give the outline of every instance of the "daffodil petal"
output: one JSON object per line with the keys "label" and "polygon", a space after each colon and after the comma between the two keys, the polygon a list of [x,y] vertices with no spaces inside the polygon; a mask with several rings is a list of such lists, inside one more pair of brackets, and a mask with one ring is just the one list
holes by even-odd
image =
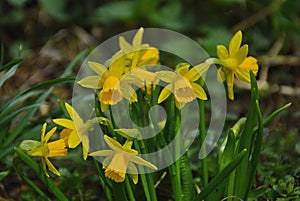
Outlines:
{"label": "daffodil petal", "polygon": [[232,38],[229,44],[229,54],[230,56],[234,56],[238,51],[241,45],[242,39],[242,32],[240,31],[238,31]]}
{"label": "daffodil petal", "polygon": [[217,55],[220,60],[228,58],[229,54],[227,48],[223,45],[217,45]]}
{"label": "daffodil petal", "polygon": [[175,105],[180,111],[185,105],[185,103],[183,102],[179,102],[176,98],[175,100]]}
{"label": "daffodil petal", "polygon": [[52,128],[48,133],[47,133],[43,142],[48,142],[48,141],[54,133],[56,131],[57,127]]}
{"label": "daffodil petal", "polygon": [[60,172],[58,171],[50,161],[48,158],[45,158],[46,163],[50,171],[58,176],[61,176]]}
{"label": "daffodil petal", "polygon": [[68,145],[70,148],[74,148],[78,146],[80,144],[81,140],[77,132],[76,131],[72,131],[69,137],[68,141]]}
{"label": "daffodil petal", "polygon": [[106,111],[109,105],[107,104],[105,104],[101,102],[101,111],[104,112]]}
{"label": "daffodil petal", "polygon": [[236,70],[235,73],[236,78],[242,81],[250,83],[250,75],[248,70],[242,69],[240,68]]}
{"label": "daffodil petal", "polygon": [[225,68],[229,68],[229,69],[233,70],[237,68],[238,68],[238,62],[236,58],[226,58],[228,59],[221,60],[222,64]]}
{"label": "daffodil petal", "polygon": [[119,151],[123,150],[123,148],[121,144],[119,142],[112,138],[106,135],[104,135],[104,139],[107,144],[110,148],[116,152],[121,152]]}
{"label": "daffodil petal", "polygon": [[107,67],[105,65],[95,62],[88,61],[88,64],[91,69],[100,76],[100,78],[102,77],[107,70]]}
{"label": "daffodil petal", "polygon": [[130,159],[130,161],[140,165],[146,166],[152,169],[157,170],[157,167],[151,163],[137,156],[131,156]]}
{"label": "daffodil petal", "polygon": [[45,136],[47,123],[44,123],[41,130],[41,140],[43,143]]}
{"label": "daffodil petal", "polygon": [[233,71],[229,70],[228,71],[226,74],[227,87],[228,91],[228,95],[229,99],[234,100],[233,83],[234,85],[234,75]]}
{"label": "daffodil petal", "polygon": [[83,158],[85,161],[87,159],[88,155],[88,149],[82,144]]}
{"label": "daffodil petal", "polygon": [[171,89],[172,85],[170,84],[168,85],[164,88],[162,90],[158,98],[158,104],[159,104],[165,100],[172,94]]}
{"label": "daffodil petal", "polygon": [[92,76],[88,76],[84,78],[77,82],[77,83],[83,87],[87,88],[98,89],[102,87],[103,85],[103,79],[101,79],[98,75],[94,75]]}
{"label": "daffodil petal", "polygon": [[122,56],[118,58],[114,60],[113,60],[109,68],[109,72],[110,71],[112,75],[117,76],[119,78],[120,78],[124,71],[125,63],[125,58],[126,57]]}
{"label": "daffodil petal", "polygon": [[202,63],[200,64],[199,64],[195,66],[190,70],[186,76],[190,82],[193,82],[197,80],[203,75],[205,74],[210,66],[210,64],[208,63]]}
{"label": "daffodil petal", "polygon": [[161,80],[165,82],[170,83],[174,82],[178,77],[178,74],[174,73],[176,72],[170,71],[158,71],[160,72],[156,72],[157,77]]}
{"label": "daffodil petal", "polygon": [[251,70],[254,74],[255,75],[257,74],[258,70],[258,66],[256,58],[250,56],[246,58],[239,66],[241,68],[249,71]]}
{"label": "daffodil petal", "polygon": [[199,84],[195,83],[191,83],[192,86],[197,98],[201,99],[202,100],[207,100],[207,96],[204,90]]}
{"label": "daffodil petal", "polygon": [[242,46],[238,51],[235,56],[237,58],[238,64],[240,64],[246,59],[248,52],[248,45],[246,44]]}
{"label": "daffodil petal", "polygon": [[42,163],[42,168],[44,172],[47,177],[50,177],[47,171],[46,158],[43,158],[41,159]]}
{"label": "daffodil petal", "polygon": [[102,165],[103,169],[107,168],[111,162],[114,156],[114,151],[112,154],[107,156],[102,162]]}
{"label": "daffodil petal", "polygon": [[184,64],[175,71],[182,76],[185,76],[189,71],[190,64]]}
{"label": "daffodil petal", "polygon": [[138,171],[136,167],[133,163],[129,162],[128,167],[128,171],[131,173],[129,173],[132,179],[134,184],[137,184],[138,182]]}
{"label": "daffodil petal", "polygon": [[127,53],[126,54],[132,51],[132,47],[131,44],[129,44],[123,36],[120,36],[119,39],[119,45],[121,50],[125,52],[123,53]]}
{"label": "daffodil petal", "polygon": [[123,97],[127,99],[130,103],[137,102],[137,96],[134,89],[129,85],[127,84],[123,84],[122,86],[121,84],[121,89]]}
{"label": "daffodil petal", "polygon": [[101,151],[96,151],[89,154],[89,156],[109,156],[114,154],[115,152],[112,150],[99,150]]}
{"label": "daffodil petal", "polygon": [[72,120],[67,119],[63,118],[56,118],[58,119],[53,119],[53,122],[56,124],[72,130],[75,130],[76,129]]}
{"label": "daffodil petal", "polygon": [[65,106],[68,112],[68,113],[75,124],[83,124],[83,122],[81,118],[74,108],[69,104],[66,102],[65,101]]}
{"label": "daffodil petal", "polygon": [[223,68],[220,68],[216,71],[218,72],[217,79],[219,82],[224,82],[226,80],[226,76],[224,71]]}
{"label": "daffodil petal", "polygon": [[145,30],[141,27],[137,32],[134,37],[132,43],[133,47],[134,47],[138,46],[142,44],[142,39],[144,31]]}

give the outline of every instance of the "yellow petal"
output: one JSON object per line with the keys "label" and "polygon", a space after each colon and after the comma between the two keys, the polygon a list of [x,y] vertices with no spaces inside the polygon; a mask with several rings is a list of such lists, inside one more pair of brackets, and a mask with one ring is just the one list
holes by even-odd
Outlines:
{"label": "yellow petal", "polygon": [[46,157],[45,159],[46,163],[50,171],[58,176],[61,176],[60,173],[54,166],[50,161],[50,159],[49,161]]}
{"label": "yellow petal", "polygon": [[239,64],[240,64],[245,60],[248,53],[248,44],[247,46],[246,44],[242,46],[238,51],[235,56],[236,56],[238,63]]}
{"label": "yellow petal", "polygon": [[121,153],[123,154],[127,153],[131,154],[135,154],[139,153],[135,150],[124,147],[117,141],[114,139],[106,135],[104,135],[104,139],[108,146],[117,153]]}
{"label": "yellow petal", "polygon": [[229,54],[230,56],[234,56],[238,51],[241,45],[242,39],[242,32],[240,31],[238,31],[232,38],[229,44]]}
{"label": "yellow petal", "polygon": [[140,165],[146,166],[152,169],[157,170],[157,167],[151,163],[137,156],[131,156],[130,159],[130,161]]}
{"label": "yellow petal", "polygon": [[207,96],[204,90],[199,84],[195,83],[191,83],[192,86],[197,98],[201,99],[202,100],[207,100]]}
{"label": "yellow petal", "polygon": [[226,76],[224,71],[223,68],[219,68],[218,71],[217,80],[220,82],[224,82],[226,80]]}
{"label": "yellow petal", "polygon": [[129,85],[127,84],[122,84],[121,87],[122,94],[130,103],[137,102],[137,96],[134,89]]}
{"label": "yellow petal", "polygon": [[190,64],[182,64],[182,66],[177,69],[176,72],[182,76],[183,76],[186,77],[184,76],[188,73],[190,65]]}
{"label": "yellow petal", "polygon": [[230,68],[228,69],[233,70],[237,68],[238,68],[238,62],[236,58],[226,58],[228,59],[221,60],[222,64],[225,68]]}
{"label": "yellow petal", "polygon": [[160,94],[158,100],[158,104],[159,104],[165,100],[173,93],[171,91],[172,85],[170,84],[168,85],[164,88],[163,89]]}
{"label": "yellow petal", "polygon": [[41,159],[42,163],[42,168],[47,177],[50,177],[47,171],[46,160],[46,158],[43,158]]}
{"label": "yellow petal", "polygon": [[45,136],[47,123],[44,123],[42,127],[41,134],[41,142],[45,141],[44,140],[44,138]]}
{"label": "yellow petal", "polygon": [[72,131],[69,137],[68,141],[68,145],[70,148],[74,148],[78,146],[80,144],[81,140],[77,132],[75,131],[77,130],[73,131]]}
{"label": "yellow petal", "polygon": [[121,50],[125,52],[123,53],[127,53],[126,54],[131,52],[132,51],[132,47],[130,43],[129,44],[123,36],[120,36],[119,39],[119,45]]}
{"label": "yellow petal", "polygon": [[221,60],[225,59],[229,57],[229,55],[228,51],[226,47],[222,45],[217,45],[217,55],[220,60]]}
{"label": "yellow petal", "polygon": [[100,105],[101,103],[101,111],[104,112],[106,111],[109,105],[101,102]]}
{"label": "yellow petal", "polygon": [[68,112],[68,113],[73,121],[75,123],[72,123],[78,125],[82,125],[84,124],[83,121],[80,116],[72,106],[66,102],[65,101],[65,106]]}
{"label": "yellow petal", "polygon": [[250,83],[250,77],[249,70],[245,70],[245,69],[240,68],[236,70],[235,73],[235,74],[237,78],[238,79],[242,81]]}
{"label": "yellow petal", "polygon": [[83,158],[85,160],[86,160],[88,156],[88,149],[84,146],[82,144]]}
{"label": "yellow petal", "polygon": [[97,73],[100,77],[101,78],[107,70],[107,67],[105,65],[95,62],[88,61],[88,64],[93,71]]}
{"label": "yellow petal", "polygon": [[66,145],[67,147],[68,145],[68,140],[70,133],[71,135],[72,130],[68,129],[63,129],[60,133],[60,139],[63,139]]}
{"label": "yellow petal", "polygon": [[226,79],[227,83],[228,95],[229,99],[234,100],[233,83],[234,85],[234,75],[233,71],[228,70],[226,73]]}
{"label": "yellow petal", "polygon": [[55,127],[51,129],[46,135],[43,142],[48,142],[48,141],[54,133],[56,131],[57,127]]}
{"label": "yellow petal", "polygon": [[183,102],[178,102],[177,98],[176,100],[175,98],[175,105],[180,111],[185,105],[185,103]]}
{"label": "yellow petal", "polygon": [[138,66],[140,66],[152,64],[157,64],[159,60],[159,50],[155,48],[151,47],[143,51],[144,52],[141,57],[139,61]]}
{"label": "yellow petal", "polygon": [[249,71],[251,70],[254,74],[255,75],[256,75],[258,71],[258,67],[257,60],[253,57],[250,56],[246,58],[239,66],[241,68]]}
{"label": "yellow petal", "polygon": [[122,74],[123,74],[125,66],[125,58],[126,57],[122,56],[118,58],[114,60],[113,60],[109,68],[109,70],[113,76],[117,76],[120,80]]}
{"label": "yellow petal", "polygon": [[58,119],[53,119],[53,122],[56,124],[72,130],[75,130],[76,129],[74,125],[74,122],[71,120],[63,118],[56,118]]}
{"label": "yellow petal", "polygon": [[142,26],[137,32],[134,37],[132,43],[133,47],[134,47],[138,46],[142,44],[142,41],[144,30]]}
{"label": "yellow petal", "polygon": [[157,77],[161,80],[165,82],[170,83],[174,82],[179,76],[175,72],[171,71],[158,71],[160,72],[156,72]]}
{"label": "yellow petal", "polygon": [[202,63],[200,64],[199,64],[193,67],[188,73],[185,77],[191,82],[193,82],[199,79],[200,77],[200,76],[204,75],[207,71],[209,69],[210,65],[209,63]]}
{"label": "yellow petal", "polygon": [[111,150],[99,150],[101,151],[96,151],[89,154],[89,156],[109,156],[114,154],[115,152]]}
{"label": "yellow petal", "polygon": [[94,75],[92,76],[88,76],[77,82],[77,83],[83,87],[95,89],[98,89],[102,87],[103,83],[103,79],[101,79],[98,75]]}
{"label": "yellow petal", "polygon": [[129,162],[128,167],[128,169],[130,173],[130,175],[132,179],[134,184],[137,184],[138,182],[138,171],[136,167],[133,163]]}

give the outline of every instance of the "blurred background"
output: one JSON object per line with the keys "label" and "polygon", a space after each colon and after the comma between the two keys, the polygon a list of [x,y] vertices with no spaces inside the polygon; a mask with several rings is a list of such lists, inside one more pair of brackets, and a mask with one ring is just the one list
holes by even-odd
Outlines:
{"label": "blurred background", "polygon": [[[261,104],[263,114],[268,114],[275,109],[289,102],[293,103],[292,107],[273,122],[267,129],[263,151],[262,159],[257,180],[263,184],[270,185],[277,185],[279,180],[288,175],[297,176],[299,184],[300,171],[299,167],[300,161],[300,68],[300,2],[296,0],[212,0],[208,1],[186,0],[140,0],[126,1],[104,0],[99,1],[89,0],[1,0],[0,5],[0,40],[4,53],[4,64],[14,58],[22,57],[23,61],[14,76],[3,85],[0,90],[0,100],[1,104],[20,91],[43,81],[59,77],[62,72],[78,53],[87,48],[93,48],[110,37],[123,32],[141,27],[150,28],[163,28],[176,31],[189,37],[196,41],[212,56],[216,56],[216,45],[221,44],[227,46],[232,35],[240,29],[243,33],[243,43],[249,44],[249,54],[258,58],[260,69],[257,77],[260,90]],[[249,95],[248,86],[241,83],[237,83],[235,102],[228,101],[228,127],[232,126],[234,122],[247,113]],[[71,98],[72,88],[69,84],[57,87],[53,93],[64,100]],[[12,193],[13,189],[6,189],[5,193]],[[74,76],[80,66],[74,69]],[[271,187],[273,193],[279,193]],[[211,171],[214,171],[212,162]]]}

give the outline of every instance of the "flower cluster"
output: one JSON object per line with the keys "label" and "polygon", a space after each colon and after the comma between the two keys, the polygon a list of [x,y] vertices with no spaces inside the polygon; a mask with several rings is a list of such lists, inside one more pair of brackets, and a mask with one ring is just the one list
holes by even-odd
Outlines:
{"label": "flower cluster", "polygon": [[[88,66],[93,70],[95,74],[83,78],[77,82],[82,87],[94,89],[100,104],[100,108],[102,112],[106,111],[108,107],[115,105],[125,98],[130,104],[138,102],[138,98],[136,88],[140,88],[145,95],[151,95],[156,88],[159,82],[163,82],[167,85],[161,89],[159,87],[156,103],[159,104],[163,102],[173,94],[174,101],[177,108],[181,109],[187,104],[197,99],[206,100],[208,99],[203,82],[205,74],[212,64],[218,64],[218,78],[222,81],[226,81],[228,92],[228,97],[233,100],[234,98],[233,88],[234,78],[247,82],[250,82],[249,70],[256,74],[258,70],[257,60],[253,57],[247,56],[248,52],[248,46],[244,44],[241,48],[242,35],[241,31],[237,32],[233,37],[229,44],[229,51],[224,45],[217,45],[217,52],[218,58],[209,59],[204,62],[194,66],[186,63],[179,64],[175,71],[162,70],[157,72],[153,72],[147,69],[159,63],[160,53],[158,49],[142,42],[144,29],[140,28],[133,38],[132,43],[127,42],[124,37],[119,37],[119,44],[120,50],[113,55],[112,58],[103,64],[92,61],[88,61]],[[49,176],[46,170],[46,165],[55,175],[61,175],[47,158],[67,155],[67,147],[72,148],[76,148],[81,142],[83,153],[83,158],[86,159],[88,155],[100,157],[105,157],[103,164],[105,171],[105,176],[116,182],[123,182],[127,171],[129,171],[134,183],[138,183],[138,170],[136,165],[142,165],[150,168],[156,170],[156,166],[138,156],[138,151],[132,148],[134,140],[140,140],[137,138],[129,137],[116,131],[121,129],[112,127],[113,133],[105,133],[103,139],[110,149],[96,151],[89,154],[89,132],[93,131],[93,127],[101,122],[100,117],[84,121],[73,107],[65,102],[65,107],[70,118],[61,118],[53,119],[53,122],[63,128],[60,134],[60,139],[52,142],[48,142],[50,138],[56,130],[56,127],[52,128],[46,135],[46,124],[43,124],[41,142],[30,140],[23,141],[20,147],[24,150],[31,156],[37,156],[42,158],[42,164],[45,174]],[[122,138],[122,144],[116,140]]]}

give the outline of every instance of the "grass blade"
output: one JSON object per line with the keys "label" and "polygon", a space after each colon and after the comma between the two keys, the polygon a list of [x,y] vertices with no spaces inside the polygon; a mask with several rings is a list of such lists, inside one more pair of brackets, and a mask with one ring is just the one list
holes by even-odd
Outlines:
{"label": "grass blade", "polygon": [[210,181],[205,189],[199,193],[193,201],[201,201],[207,197],[213,190],[217,188],[219,184],[223,182],[230,174],[241,162],[244,158],[248,150],[244,149],[218,174],[216,175],[214,179]]}

